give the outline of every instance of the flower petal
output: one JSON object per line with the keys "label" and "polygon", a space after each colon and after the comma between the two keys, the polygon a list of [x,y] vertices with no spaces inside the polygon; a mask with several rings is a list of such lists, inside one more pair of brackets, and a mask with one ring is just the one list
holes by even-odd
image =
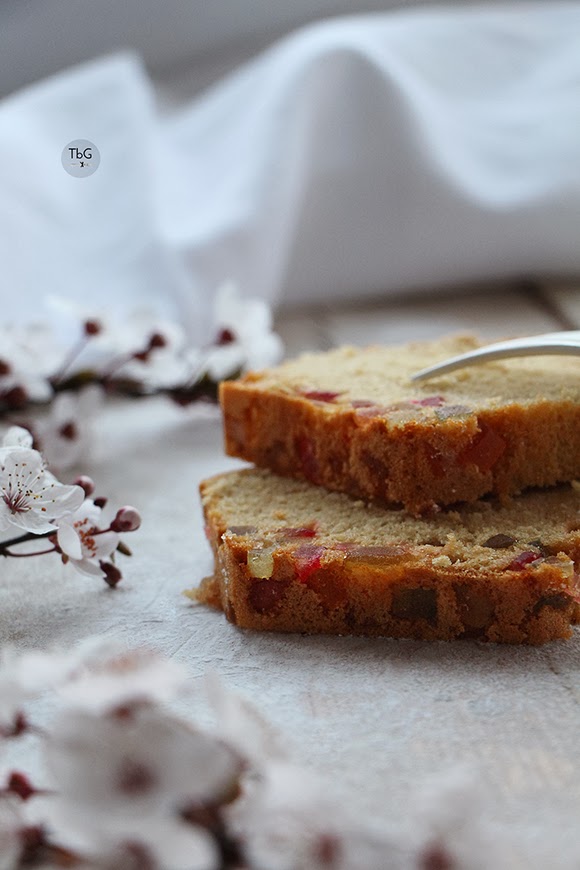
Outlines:
{"label": "flower petal", "polygon": [[73,526],[68,522],[64,521],[58,524],[57,540],[60,547],[63,552],[72,559],[80,560],[82,557],[82,550],[80,538]]}
{"label": "flower petal", "polygon": [[32,448],[33,438],[30,432],[22,427],[18,426],[12,426],[8,431],[4,437],[2,444],[3,447],[17,447]]}

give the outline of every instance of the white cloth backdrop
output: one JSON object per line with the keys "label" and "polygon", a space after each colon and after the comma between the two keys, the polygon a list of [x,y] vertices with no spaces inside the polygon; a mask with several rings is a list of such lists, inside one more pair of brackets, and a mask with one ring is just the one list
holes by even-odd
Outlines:
{"label": "white cloth backdrop", "polygon": [[[189,104],[163,111],[137,57],[119,54],[67,72],[11,96],[0,104],[0,254],[5,319],[26,320],[41,312],[44,294],[53,293],[110,309],[149,303],[187,323],[194,338],[201,338],[207,326],[209,301],[216,286],[227,277],[238,281],[243,292],[276,302],[327,300],[455,282],[527,274],[580,272],[580,3],[549,2],[402,11],[334,20],[309,26],[285,39]],[[80,179],[67,176],[60,163],[61,150],[70,140],[83,138],[97,144],[102,162],[94,176]]]}

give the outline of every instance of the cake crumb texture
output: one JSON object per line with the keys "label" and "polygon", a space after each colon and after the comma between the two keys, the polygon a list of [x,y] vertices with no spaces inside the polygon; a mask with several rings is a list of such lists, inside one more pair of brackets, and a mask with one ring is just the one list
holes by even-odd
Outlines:
{"label": "cake crumb texture", "polygon": [[441,640],[468,638],[507,643],[539,643],[567,637],[580,614],[579,593],[580,533],[578,519],[580,492],[570,485],[529,492],[503,502],[487,499],[427,516],[410,516],[404,509],[387,509],[259,469],[246,469],[219,475],[203,482],[200,488],[208,535],[215,556],[215,576],[200,587],[197,599],[221,607],[229,620],[242,628],[312,633],[353,634]]}
{"label": "cake crumb texture", "polygon": [[473,336],[462,336],[398,347],[342,348],[323,353],[307,354],[279,366],[221,384],[220,397],[223,413],[226,452],[285,476],[292,476],[366,500],[403,505],[414,514],[428,511],[434,506],[476,501],[488,493],[504,497],[518,493],[529,487],[548,486],[580,477],[580,358],[541,356],[489,362],[415,384],[408,379],[415,370],[481,345]]}

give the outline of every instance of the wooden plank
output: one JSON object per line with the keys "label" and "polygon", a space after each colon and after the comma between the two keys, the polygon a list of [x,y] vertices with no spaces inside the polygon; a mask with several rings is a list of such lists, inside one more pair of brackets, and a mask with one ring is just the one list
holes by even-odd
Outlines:
{"label": "wooden plank", "polygon": [[548,306],[553,309],[561,319],[563,328],[573,329],[580,328],[580,278],[567,281],[546,281],[540,285],[540,291]]}
{"label": "wooden plank", "polygon": [[299,308],[295,311],[289,310],[282,310],[275,316],[274,328],[284,342],[286,357],[292,357],[304,352],[327,349],[330,345],[325,330],[324,317],[319,307]]}
{"label": "wooden plank", "polygon": [[362,305],[340,310],[326,309],[326,329],[333,344],[394,343],[433,338],[450,333],[469,332],[491,339],[512,335],[523,335],[561,328],[557,319],[528,292],[514,290],[496,290],[489,292],[450,293],[410,298],[373,305]]}

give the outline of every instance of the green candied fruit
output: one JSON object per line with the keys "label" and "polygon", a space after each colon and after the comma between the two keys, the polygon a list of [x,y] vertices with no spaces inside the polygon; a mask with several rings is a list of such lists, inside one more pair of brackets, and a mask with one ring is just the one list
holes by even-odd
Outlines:
{"label": "green candied fruit", "polygon": [[485,541],[482,546],[494,549],[505,549],[514,545],[516,541],[515,537],[501,533],[499,533],[492,536]]}
{"label": "green candied fruit", "polygon": [[437,623],[437,597],[435,589],[417,588],[401,589],[393,594],[392,610],[394,617],[412,620],[423,619],[432,624]]}
{"label": "green candied fruit", "polygon": [[259,579],[267,579],[272,576],[274,569],[274,558],[273,560],[274,547],[265,547],[263,548],[255,548],[248,551],[247,560],[248,569],[250,576]]}

